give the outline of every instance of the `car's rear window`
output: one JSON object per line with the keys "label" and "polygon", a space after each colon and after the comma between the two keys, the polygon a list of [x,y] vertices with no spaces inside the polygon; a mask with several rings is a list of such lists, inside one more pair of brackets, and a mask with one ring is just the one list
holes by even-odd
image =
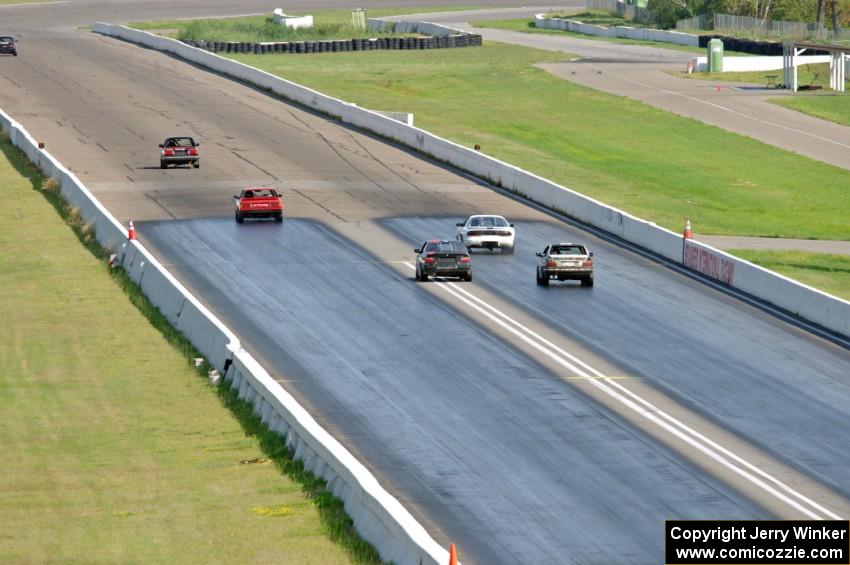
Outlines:
{"label": "car's rear window", "polygon": [[191,147],[195,146],[193,138],[189,137],[180,137],[178,138],[172,138],[166,141],[166,146],[187,147]]}
{"label": "car's rear window", "polygon": [[275,192],[270,189],[253,189],[251,190],[246,190],[244,196],[248,198],[257,197],[272,197],[276,196]]}
{"label": "car's rear window", "polygon": [[0,43],[4,44],[13,43],[14,41],[15,40],[11,37],[7,37],[3,36],[5,37],[0,37]]}
{"label": "car's rear window", "polygon": [[508,223],[505,219],[501,217],[491,216],[472,218],[469,223],[469,227],[508,227]]}
{"label": "car's rear window", "polygon": [[426,253],[467,253],[466,245],[459,241],[444,241],[440,242],[431,242],[426,245],[425,250]]}
{"label": "car's rear window", "polygon": [[555,245],[550,249],[550,254],[555,255],[585,255],[586,251],[584,247],[579,245]]}

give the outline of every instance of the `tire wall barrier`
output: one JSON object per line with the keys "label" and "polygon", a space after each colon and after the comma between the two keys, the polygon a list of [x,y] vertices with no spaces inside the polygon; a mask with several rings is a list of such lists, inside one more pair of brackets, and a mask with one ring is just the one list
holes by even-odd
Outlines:
{"label": "tire wall barrier", "polygon": [[[709,35],[700,35],[698,47],[707,48],[709,41],[714,38],[722,39],[725,51],[732,51],[749,53],[757,55],[762,55],[783,56],[783,44],[779,42],[764,41],[733,37],[716,34]],[[820,55],[828,53],[809,50],[808,55]]]}
{"label": "tire wall barrier", "polygon": [[436,24],[421,22],[399,22],[371,19],[367,19],[367,29],[373,31],[407,33],[417,33],[426,36],[422,38],[390,37],[361,39],[301,41],[293,42],[267,42],[257,43],[186,40],[184,43],[190,46],[214,52],[264,54],[278,54],[282,53],[299,54],[378,50],[414,50],[482,46],[482,39],[480,35],[468,33]]}
{"label": "tire wall barrier", "polygon": [[700,46],[700,36],[674,31],[618,26],[608,27],[586,24],[575,20],[556,18],[548,18],[543,14],[536,14],[534,20],[535,27],[546,29],[551,29],[567,31],[596,36],[623,38],[638,40],[655,41],[690,46]]}
{"label": "tire wall barrier", "polygon": [[83,220],[95,223],[97,239],[103,246],[117,254],[121,266],[162,314],[202,353],[213,367],[225,372],[225,381],[238,390],[240,397],[253,405],[257,415],[295,451],[295,457],[303,461],[306,468],[328,481],[328,488],[344,502],[346,511],[353,520],[358,533],[377,548],[383,560],[403,565],[441,565],[449,561],[448,551],[438,545],[408,511],[378,483],[374,476],[316,422],[297,401],[280,387],[249,353],[243,350],[237,337],[167,271],[138,240],[128,241],[126,229],[111,215],[77,178],[47,152],[38,148],[38,144],[23,127],[0,109],[0,127],[43,173],[61,183],[61,192],[70,205],[78,208]]}
{"label": "tire wall barrier", "polygon": [[[614,235],[674,262],[681,263],[683,259],[683,240],[681,235],[634,216],[514,166],[414,127],[398,122],[374,112],[326,95],[262,71],[170,39],[116,25],[96,23],[92,30],[173,54],[239,80],[267,89],[284,98],[399,143],[520,195],[532,201]],[[837,333],[849,335],[850,303],[824,294],[736,258],[731,258],[735,263],[735,277],[731,285],[755,297],[772,303]],[[787,290],[794,299],[782,298],[774,291],[779,288]],[[768,285],[771,276],[783,281]],[[796,285],[792,293],[789,284]],[[816,299],[810,293],[819,294]]]}

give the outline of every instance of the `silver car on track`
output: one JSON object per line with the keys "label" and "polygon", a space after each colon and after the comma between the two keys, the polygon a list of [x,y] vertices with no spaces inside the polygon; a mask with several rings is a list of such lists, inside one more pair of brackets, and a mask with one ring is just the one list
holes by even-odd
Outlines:
{"label": "silver car on track", "polygon": [[560,281],[573,280],[580,280],[582,286],[592,287],[594,283],[593,264],[593,253],[588,251],[585,245],[572,243],[554,243],[546,246],[542,252],[535,253],[538,258],[537,271],[537,285],[548,286],[551,279],[556,279]]}

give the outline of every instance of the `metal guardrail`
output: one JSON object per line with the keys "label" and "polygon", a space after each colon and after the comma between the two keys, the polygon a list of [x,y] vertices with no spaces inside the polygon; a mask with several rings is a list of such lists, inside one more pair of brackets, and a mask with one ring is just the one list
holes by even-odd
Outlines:
{"label": "metal guardrail", "polygon": [[707,14],[700,14],[695,16],[677,21],[676,28],[679,31],[694,31],[713,30],[713,19],[711,15]]}
{"label": "metal guardrail", "polygon": [[[837,34],[829,30],[818,33],[817,24],[804,22],[762,19],[753,17],[719,13],[714,14],[702,14],[689,18],[679,20],[676,25],[677,30],[684,31],[700,31],[711,30],[730,33],[738,32],[768,37],[773,36],[780,38],[800,39],[819,38],[830,40],[850,38],[850,30]],[[617,0],[589,0],[587,1],[614,2]]]}

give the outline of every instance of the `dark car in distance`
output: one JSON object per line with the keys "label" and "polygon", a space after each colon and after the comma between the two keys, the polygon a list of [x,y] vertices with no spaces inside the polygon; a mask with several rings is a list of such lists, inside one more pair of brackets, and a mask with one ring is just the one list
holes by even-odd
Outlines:
{"label": "dark car in distance", "polygon": [[423,244],[421,248],[413,249],[417,253],[416,262],[416,280],[426,282],[430,276],[455,277],[468,281],[472,280],[471,260],[468,250],[462,242],[455,240],[431,240]]}
{"label": "dark car in distance", "polygon": [[165,169],[169,165],[191,164],[195,169],[200,167],[198,144],[192,137],[184,136],[166,138],[163,143],[159,145],[160,151],[160,168]]}
{"label": "dark car in distance", "polygon": [[0,53],[10,54],[17,57],[17,46],[16,41],[13,37],[9,36],[0,36]]}

